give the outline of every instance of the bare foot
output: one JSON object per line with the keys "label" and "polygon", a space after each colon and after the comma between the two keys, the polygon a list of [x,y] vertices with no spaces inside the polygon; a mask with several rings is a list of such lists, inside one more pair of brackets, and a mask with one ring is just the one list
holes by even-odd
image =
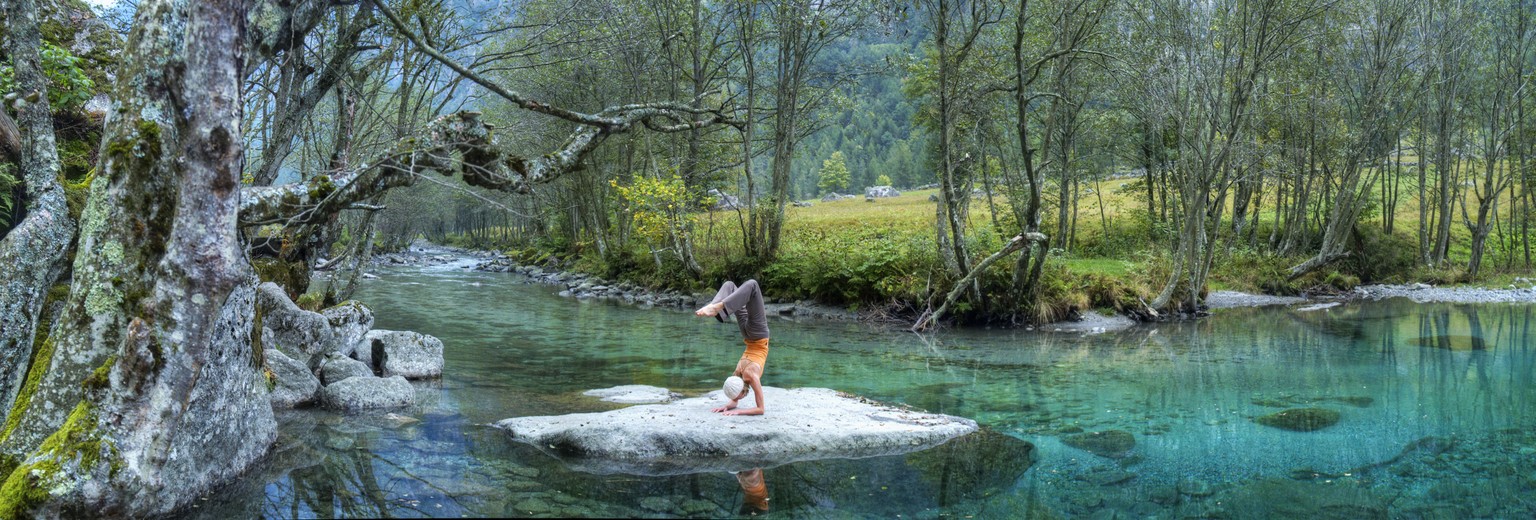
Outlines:
{"label": "bare foot", "polygon": [[709,304],[704,306],[695,311],[696,316],[706,317],[715,316],[722,310],[725,303],[721,302]]}

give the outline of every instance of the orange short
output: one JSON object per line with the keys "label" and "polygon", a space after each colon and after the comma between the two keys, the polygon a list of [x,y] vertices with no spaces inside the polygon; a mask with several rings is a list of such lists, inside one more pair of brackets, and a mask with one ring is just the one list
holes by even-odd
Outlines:
{"label": "orange short", "polygon": [[742,358],[752,361],[765,368],[769,347],[768,349],[769,338],[762,338],[755,340],[744,340],[746,348]]}

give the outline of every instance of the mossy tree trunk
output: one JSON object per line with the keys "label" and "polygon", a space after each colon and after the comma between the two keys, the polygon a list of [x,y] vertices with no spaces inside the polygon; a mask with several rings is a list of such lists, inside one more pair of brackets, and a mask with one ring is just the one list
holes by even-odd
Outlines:
{"label": "mossy tree trunk", "polygon": [[[23,96],[18,108],[17,146],[0,159],[1,164],[13,157],[25,187],[25,218],[0,239],[0,262],[9,272],[0,282],[0,424],[8,424],[11,409],[33,357],[35,331],[47,291],[57,281],[65,266],[65,255],[76,226],[68,214],[63,188],[57,180],[60,162],[57,152],[47,92],[47,82],[40,63],[39,51],[41,38],[38,28],[38,11],[34,0],[8,0],[4,5],[7,53],[12,58],[17,89]],[[4,437],[6,428],[0,426],[0,438]]]}
{"label": "mossy tree trunk", "polygon": [[82,221],[71,293],[48,341],[56,352],[15,429],[0,444],[0,450],[19,461],[0,489],[0,517],[78,514],[139,517],[167,513],[239,473],[266,451],[275,437],[275,419],[264,395],[261,352],[250,340],[254,280],[236,231],[243,146],[241,139],[241,92],[247,5],[241,0],[147,0],[140,3],[118,78],[98,171]]}

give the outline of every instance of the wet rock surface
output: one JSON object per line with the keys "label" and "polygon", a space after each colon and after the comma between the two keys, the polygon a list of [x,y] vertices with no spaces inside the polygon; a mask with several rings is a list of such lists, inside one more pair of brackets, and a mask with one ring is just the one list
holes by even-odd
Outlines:
{"label": "wet rock surface", "polygon": [[932,447],[977,430],[974,420],[887,406],[824,388],[788,389],[764,387],[768,414],[761,416],[725,416],[709,410],[726,403],[717,391],[701,397],[657,405],[641,405],[608,412],[511,418],[495,423],[513,439],[539,447],[577,469],[600,474],[615,473],[662,475],[715,471],[735,471],[776,466],[792,462],[830,458],[856,458],[907,453]]}

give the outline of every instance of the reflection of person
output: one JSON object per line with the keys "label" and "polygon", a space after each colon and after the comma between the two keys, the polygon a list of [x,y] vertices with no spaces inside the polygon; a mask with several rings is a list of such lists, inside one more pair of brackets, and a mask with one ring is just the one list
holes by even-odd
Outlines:
{"label": "reflection of person", "polygon": [[[732,377],[727,379],[724,390],[729,403],[713,410],[728,415],[762,415],[766,409],[761,383],[768,351],[769,333],[762,294],[756,280],[748,280],[739,286],[729,281],[725,282],[710,303],[696,311],[696,316],[713,316],[723,322],[725,317],[734,315],[747,347],[736,367]],[[754,395],[756,408],[736,409],[736,405],[749,389]]]}
{"label": "reflection of person", "polygon": [[736,473],[736,477],[744,493],[743,503],[738,514],[752,514],[765,513],[769,510],[767,486],[763,471],[760,468]]}

